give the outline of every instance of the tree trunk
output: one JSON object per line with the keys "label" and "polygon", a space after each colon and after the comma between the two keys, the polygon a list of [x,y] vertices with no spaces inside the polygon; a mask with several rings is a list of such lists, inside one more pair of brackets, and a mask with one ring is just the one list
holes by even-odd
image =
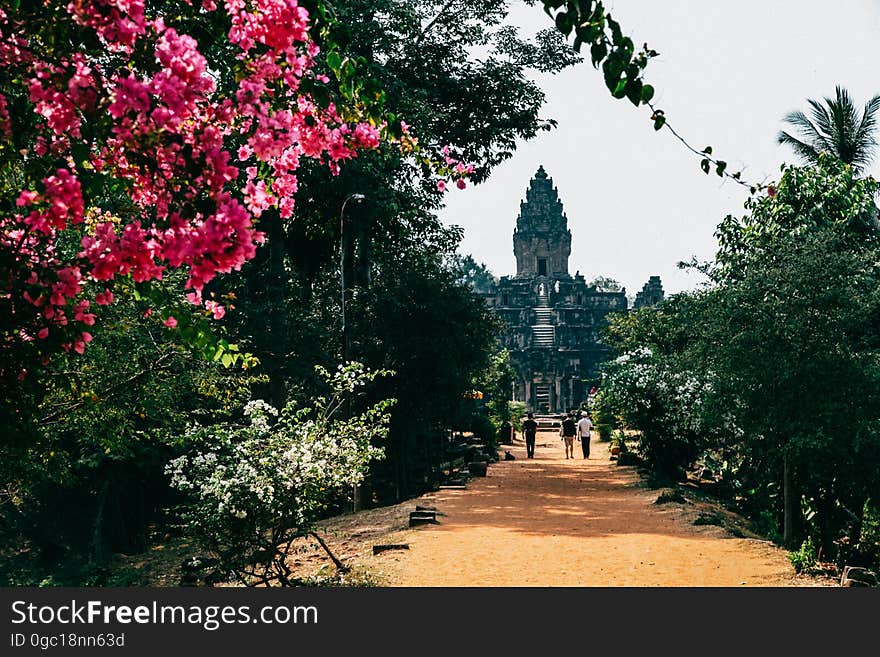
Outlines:
{"label": "tree trunk", "polygon": [[[867,496],[859,495],[854,501],[847,500],[847,506],[842,507],[850,519],[847,529],[848,544],[847,549],[843,554],[839,554],[838,557],[842,557],[843,562],[847,563],[854,557],[858,560],[861,556],[861,552],[860,548],[862,531],[864,522],[864,511],[868,500]],[[854,509],[849,508],[850,504]]]}
{"label": "tree trunk", "polygon": [[105,481],[99,494],[98,507],[95,518],[94,525],[92,543],[92,553],[93,563],[102,564],[106,561],[106,554],[104,534],[104,515],[106,502],[109,490],[109,481]]}
{"label": "tree trunk", "polygon": [[784,468],[783,477],[783,509],[784,513],[783,524],[783,541],[786,547],[791,548],[797,548],[797,528],[799,524],[796,519],[800,511],[800,498],[795,488],[793,467],[790,460],[790,456],[785,455],[783,464]]}
{"label": "tree trunk", "polygon": [[834,506],[829,493],[824,492],[820,492],[817,500],[819,525],[821,534],[821,552],[823,561],[830,561],[836,558],[836,545],[834,542],[834,534],[832,525],[833,521],[832,517]]}

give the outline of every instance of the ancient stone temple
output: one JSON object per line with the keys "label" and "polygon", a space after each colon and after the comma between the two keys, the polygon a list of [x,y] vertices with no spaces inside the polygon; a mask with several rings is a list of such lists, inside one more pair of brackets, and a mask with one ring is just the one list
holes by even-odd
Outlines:
{"label": "ancient stone temple", "polygon": [[543,167],[539,167],[521,203],[513,238],[513,247],[516,260],[516,275],[502,277],[490,291],[480,294],[507,327],[503,337],[504,346],[509,350],[517,375],[513,393],[514,400],[526,402],[529,409],[539,412],[561,412],[577,407],[586,399],[590,386],[598,380],[598,365],[610,356],[610,349],[599,341],[599,331],[606,324],[608,313],[627,311],[626,291],[605,292],[588,285],[581,273],[570,274],[571,232],[557,191]]}
{"label": "ancient stone temple", "polygon": [[639,309],[646,306],[653,306],[658,304],[664,300],[664,291],[662,287],[661,281],[659,276],[651,276],[640,292],[637,293],[633,305],[634,309]]}

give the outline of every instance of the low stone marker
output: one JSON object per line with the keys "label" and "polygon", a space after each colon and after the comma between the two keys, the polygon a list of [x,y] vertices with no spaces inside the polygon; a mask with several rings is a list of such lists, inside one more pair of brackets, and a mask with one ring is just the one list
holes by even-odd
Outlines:
{"label": "low stone marker", "polygon": [[473,461],[468,465],[468,469],[471,474],[475,476],[483,477],[487,476],[487,465],[488,465],[486,461]]}
{"label": "low stone marker", "polygon": [[409,520],[409,526],[412,527],[427,524],[435,524],[437,523],[435,511],[414,511],[410,513]]}

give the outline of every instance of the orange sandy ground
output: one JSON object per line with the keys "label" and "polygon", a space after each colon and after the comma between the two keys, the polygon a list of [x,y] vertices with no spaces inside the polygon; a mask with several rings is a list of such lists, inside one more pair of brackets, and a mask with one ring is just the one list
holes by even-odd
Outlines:
{"label": "orange sandy ground", "polygon": [[[796,576],[783,550],[766,541],[733,537],[722,527],[692,525],[699,508],[692,504],[655,504],[659,491],[637,486],[639,478],[633,468],[619,467],[609,459],[608,444],[593,440],[590,460],[582,460],[580,443],[575,444],[576,459],[566,461],[561,441],[555,432],[539,432],[535,460],[527,460],[522,441],[510,449],[517,459],[490,465],[488,477],[471,480],[466,490],[440,490],[408,503],[406,513],[420,503],[438,507],[440,523],[371,537],[373,542],[408,542],[410,550],[387,552],[367,558],[367,566],[381,574],[379,583],[394,586],[811,586],[823,584],[815,579]],[[336,538],[346,538],[344,525],[357,526],[357,513],[337,529]],[[350,542],[344,539],[339,547],[344,549]]]}

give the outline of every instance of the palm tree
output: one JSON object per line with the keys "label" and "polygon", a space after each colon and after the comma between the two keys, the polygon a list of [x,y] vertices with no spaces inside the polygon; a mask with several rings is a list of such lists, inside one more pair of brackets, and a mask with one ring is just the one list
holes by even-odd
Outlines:
{"label": "palm tree", "polygon": [[874,136],[877,125],[877,113],[880,108],[880,95],[874,96],[859,114],[847,90],[838,85],[836,89],[836,100],[826,97],[823,104],[813,99],[807,99],[811,109],[809,119],[802,111],[795,111],[786,115],[783,120],[797,129],[797,137],[785,131],[779,131],[777,138],[778,143],[790,145],[797,155],[809,163],[817,163],[820,153],[829,153],[861,172],[870,162],[877,142]]}

